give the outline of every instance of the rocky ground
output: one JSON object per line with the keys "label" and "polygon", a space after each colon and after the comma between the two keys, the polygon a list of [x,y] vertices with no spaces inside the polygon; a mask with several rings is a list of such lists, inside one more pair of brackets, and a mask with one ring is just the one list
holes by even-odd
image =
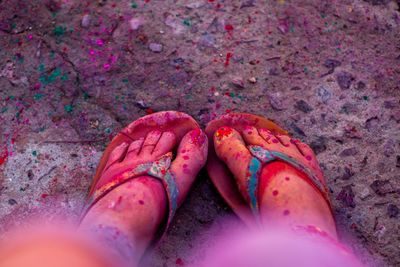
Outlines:
{"label": "rocky ground", "polygon": [[[315,149],[326,176],[342,240],[350,245],[362,260],[374,266],[400,266],[400,173],[400,22],[399,3],[395,1],[375,0],[288,1],[282,0],[135,0],[131,1],[47,0],[40,1],[0,0],[0,233],[38,216],[49,220],[63,216],[74,222],[81,209],[83,199],[102,152],[112,136],[125,125],[143,115],[162,110],[178,110],[190,114],[203,125],[220,114],[235,111],[251,112],[271,118]],[[207,243],[213,235],[224,227],[220,219],[230,213],[203,172],[188,200],[181,209],[165,239],[145,260],[147,266],[188,266],[197,243]]]}

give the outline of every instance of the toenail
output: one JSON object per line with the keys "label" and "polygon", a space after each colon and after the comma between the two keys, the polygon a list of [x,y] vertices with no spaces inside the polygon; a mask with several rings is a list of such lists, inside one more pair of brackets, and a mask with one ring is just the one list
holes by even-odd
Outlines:
{"label": "toenail", "polygon": [[233,131],[233,129],[229,127],[222,127],[220,128],[216,131],[215,136],[219,141],[231,135],[232,135]]}
{"label": "toenail", "polygon": [[206,137],[204,133],[199,129],[196,129],[192,131],[190,135],[191,141],[194,144],[200,146],[205,143]]}

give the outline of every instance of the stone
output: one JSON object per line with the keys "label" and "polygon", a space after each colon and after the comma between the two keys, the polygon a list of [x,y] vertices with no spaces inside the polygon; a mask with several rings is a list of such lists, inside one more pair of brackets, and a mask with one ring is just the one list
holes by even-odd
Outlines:
{"label": "stone", "polygon": [[354,80],[355,79],[353,75],[345,71],[341,71],[343,72],[338,73],[336,77],[337,82],[340,88],[343,90],[349,89],[351,85]]}
{"label": "stone", "polygon": [[129,24],[131,29],[134,30],[140,29],[139,28],[142,24],[142,20],[138,18],[133,18],[129,20]]}
{"label": "stone", "polygon": [[362,90],[366,88],[366,84],[362,81],[359,81],[357,84],[356,89],[358,90]]}
{"label": "stone", "polygon": [[291,127],[294,131],[296,133],[299,135],[304,136],[302,137],[306,137],[306,135],[304,131],[293,122],[292,122],[290,126],[291,126]]}
{"label": "stone", "polygon": [[398,104],[400,103],[396,103],[395,101],[386,100],[385,102],[384,100],[383,107],[386,109],[392,109],[400,105]]}
{"label": "stone", "polygon": [[390,218],[397,218],[400,211],[398,207],[397,206],[393,204],[389,204],[387,207],[387,213]]}
{"label": "stone", "polygon": [[353,147],[346,149],[344,149],[340,154],[340,156],[343,157],[354,156],[358,154],[358,152],[357,148]]}
{"label": "stone", "polygon": [[326,137],[322,136],[319,136],[318,138],[311,142],[310,146],[313,150],[315,154],[318,154],[323,152],[327,149],[326,144]]}
{"label": "stone", "polygon": [[239,89],[243,89],[245,88],[243,79],[240,77],[235,77],[231,80],[231,84],[235,86],[235,87]]}
{"label": "stone", "polygon": [[354,176],[355,173],[349,168],[346,166],[344,169],[344,171],[341,177],[339,178],[343,180],[348,180],[353,176]]}
{"label": "stone", "polygon": [[345,185],[347,186],[343,186],[339,194],[337,195],[336,200],[339,200],[345,207],[349,207],[353,208],[356,206],[354,200],[354,196],[355,196],[351,185]]}
{"label": "stone", "polygon": [[364,0],[364,1],[369,3],[373,5],[385,5],[391,1],[389,0]]}
{"label": "stone", "polygon": [[199,47],[215,47],[215,39],[214,35],[213,35],[209,33],[204,33],[200,38],[198,44]]}
{"label": "stone", "polygon": [[303,100],[300,100],[296,102],[295,107],[297,109],[305,113],[308,113],[312,111],[313,109],[307,102]]}
{"label": "stone", "polygon": [[285,109],[285,108],[282,103],[279,92],[274,94],[270,93],[269,95],[268,93],[268,99],[270,104],[274,110],[280,111]]}
{"label": "stone", "polygon": [[90,26],[91,22],[91,16],[89,14],[85,14],[82,18],[81,22],[81,26],[84,28],[88,28]]}
{"label": "stone", "polygon": [[154,52],[157,53],[158,53],[162,52],[163,48],[163,45],[158,43],[150,43],[149,45],[149,49]]}
{"label": "stone", "polygon": [[274,76],[279,76],[279,72],[278,68],[274,67],[269,70],[269,75]]}
{"label": "stone", "polygon": [[255,1],[257,0],[246,0],[248,1],[243,1],[245,2],[241,4],[240,9],[251,7],[254,7],[255,5]]}
{"label": "stone", "polygon": [[359,194],[360,198],[363,200],[370,196],[370,191],[368,187],[365,187]]}
{"label": "stone", "polygon": [[372,131],[379,126],[379,121],[378,117],[374,116],[375,117],[371,117],[366,120],[365,124],[365,128],[370,132]]}
{"label": "stone", "polygon": [[380,196],[384,196],[389,193],[393,193],[394,191],[392,186],[388,180],[375,180],[370,186],[373,191],[378,195]]}
{"label": "stone", "polygon": [[248,80],[249,82],[254,84],[255,82],[256,84],[257,80],[255,77],[250,77]]}
{"label": "stone", "polygon": [[337,60],[333,59],[328,59],[324,62],[324,66],[330,70],[328,74],[333,73],[335,68],[341,66],[341,62]]}
{"label": "stone", "polygon": [[395,152],[395,147],[396,145],[394,140],[393,139],[389,139],[384,145],[383,147],[384,151],[384,155],[387,157],[388,157],[392,156]]}
{"label": "stone", "polygon": [[329,100],[331,97],[331,93],[327,88],[323,86],[319,86],[317,89],[317,95],[320,99],[322,102],[326,104]]}
{"label": "stone", "polygon": [[9,199],[8,202],[10,205],[16,205],[17,203],[18,202],[14,199]]}

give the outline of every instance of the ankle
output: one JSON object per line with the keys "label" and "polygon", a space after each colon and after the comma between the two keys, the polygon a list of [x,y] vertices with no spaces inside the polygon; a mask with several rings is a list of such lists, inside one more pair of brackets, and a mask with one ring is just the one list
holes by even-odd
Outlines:
{"label": "ankle", "polygon": [[268,168],[264,168],[261,175],[259,190],[259,195],[260,211],[263,224],[268,224],[268,227],[273,224],[282,228],[287,228],[294,229],[304,227],[306,228],[311,226],[324,232],[336,239],[336,226],[329,205],[319,191],[310,183],[308,178],[302,173],[288,164],[281,162],[273,162],[268,165]]}
{"label": "ankle", "polygon": [[113,248],[122,257],[132,262],[138,261],[146,249],[152,241],[160,225],[165,219],[167,208],[167,200],[164,187],[161,182],[152,177],[142,176],[120,185],[102,198],[91,208],[85,216],[80,226],[81,230],[92,234],[93,238],[103,243],[107,248]]}

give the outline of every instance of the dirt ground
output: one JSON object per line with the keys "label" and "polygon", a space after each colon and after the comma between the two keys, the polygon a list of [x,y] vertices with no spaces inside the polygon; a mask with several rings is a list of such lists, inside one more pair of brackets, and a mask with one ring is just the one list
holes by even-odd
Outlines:
{"label": "dirt ground", "polygon": [[[373,266],[400,266],[400,41],[399,1],[371,0],[292,1],[278,0],[136,0],[132,1],[46,0],[40,1],[0,0],[0,233],[38,216],[50,221],[62,216],[74,223],[77,219],[92,176],[102,152],[113,135],[125,125],[143,115],[162,110],[178,110],[190,114],[203,126],[218,115],[234,111],[250,112],[269,117],[315,149],[326,176],[341,237],[363,261]],[[184,266],[196,260],[190,257],[201,243],[207,245],[211,237],[224,228],[221,218],[231,213],[217,194],[204,171],[200,175],[191,195],[179,212],[172,227],[161,244],[148,254],[144,262],[146,266]]]}

